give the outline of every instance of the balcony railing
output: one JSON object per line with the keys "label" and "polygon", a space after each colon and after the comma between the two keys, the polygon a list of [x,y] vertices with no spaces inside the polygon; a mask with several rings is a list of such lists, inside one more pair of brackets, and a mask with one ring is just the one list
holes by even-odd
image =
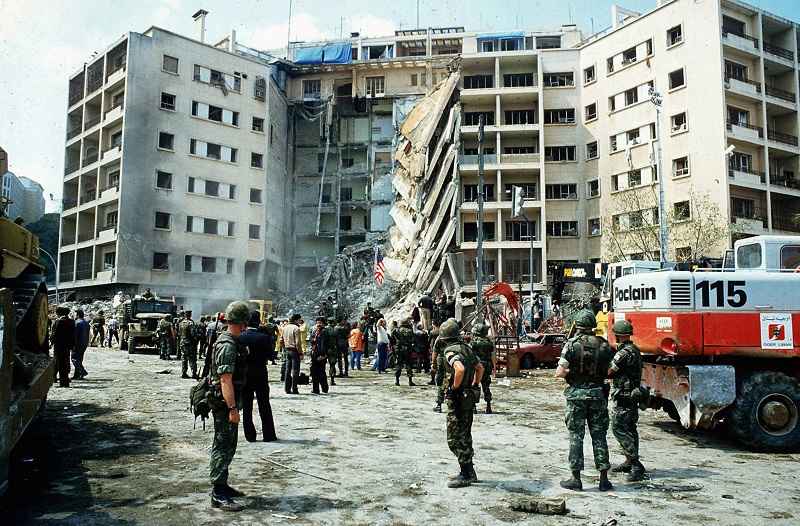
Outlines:
{"label": "balcony railing", "polygon": [[[479,155],[462,155],[461,158],[460,163],[466,165],[477,165],[479,161]],[[496,154],[484,154],[484,165],[493,164],[497,164],[498,158]]]}
{"label": "balcony railing", "polygon": [[86,120],[85,124],[84,125],[84,129],[87,130],[101,122],[102,117],[101,115],[97,115],[97,116]]}
{"label": "balcony railing", "polygon": [[748,211],[731,211],[731,222],[734,224],[741,224],[749,221],[760,222],[762,228],[767,228],[768,224],[766,211],[759,208],[755,208]]}
{"label": "balcony railing", "polygon": [[79,233],[78,236],[78,241],[79,243],[87,241],[94,239],[94,234],[91,232],[87,232],[85,233]]}
{"label": "balcony railing", "polygon": [[795,93],[778,88],[767,85],[765,90],[767,95],[793,103],[795,102]]}
{"label": "balcony railing", "polygon": [[80,204],[85,204],[96,199],[97,195],[96,189],[92,189],[88,190],[81,194]]}
{"label": "balcony railing", "polygon": [[743,173],[758,177],[761,183],[766,183],[766,177],[765,172],[761,172],[757,171],[744,167],[729,167],[728,173],[730,178],[735,178],[735,172]]}
{"label": "balcony railing", "polygon": [[104,118],[107,118],[107,116],[118,108],[123,110],[124,104],[123,105],[122,103],[115,106],[114,106],[104,113]]}
{"label": "balcony railing", "polygon": [[61,267],[59,273],[59,282],[69,282],[73,281],[74,277],[74,268],[68,267]]}
{"label": "balcony railing", "polygon": [[500,158],[501,159],[501,163],[506,164],[534,163],[538,163],[540,159],[540,155],[537,151],[533,153],[517,154],[502,154]]}
{"label": "balcony railing", "polygon": [[772,225],[773,229],[794,232],[800,232],[800,211],[796,214],[775,214],[773,211],[772,220]]}
{"label": "balcony railing", "polygon": [[76,161],[77,162],[72,162],[68,163],[65,167],[65,175],[69,174],[79,169],[80,167],[80,163]]}
{"label": "balcony railing", "polygon": [[86,157],[83,161],[83,162],[82,166],[85,167],[97,161],[98,159],[98,154],[94,154]]}
{"label": "balcony railing", "polygon": [[92,279],[93,268],[90,262],[86,264],[78,264],[76,276],[76,280],[81,280]]}
{"label": "balcony railing", "polygon": [[793,189],[800,190],[800,182],[792,177],[788,177],[784,175],[780,172],[774,172],[770,171],[770,185],[780,187]]}
{"label": "balcony railing", "polygon": [[74,235],[70,236],[63,236],[61,239],[61,247],[67,246],[75,243],[75,239]]}
{"label": "balcony railing", "polygon": [[797,147],[798,145],[798,137],[788,134],[771,130],[768,130],[768,138],[769,140],[786,144]]}
{"label": "balcony railing", "polygon": [[722,34],[723,38],[730,34],[751,41],[755,49],[758,49],[759,40],[751,35],[746,34],[742,32],[730,30],[723,27]]}
{"label": "balcony railing", "polygon": [[62,205],[64,210],[70,209],[75,207],[79,204],[76,198],[64,198],[62,201]]}
{"label": "balcony railing", "polygon": [[99,190],[100,194],[101,194],[107,190],[112,189],[119,190],[119,183],[118,181],[116,182],[107,184],[100,187]]}
{"label": "balcony railing", "polygon": [[67,140],[69,140],[75,137],[81,133],[82,129],[80,125],[77,126],[72,129],[67,131]]}
{"label": "balcony railing", "polygon": [[71,91],[69,95],[69,105],[71,106],[75,104],[80,101],[83,97],[83,87],[81,86],[82,87],[78,90]]}
{"label": "balcony railing", "polygon": [[754,86],[757,92],[761,94],[761,83],[744,78],[735,76],[725,75],[725,83],[729,83],[730,80],[734,80]]}
{"label": "balcony railing", "polygon": [[794,61],[794,53],[790,50],[765,42],[763,42],[763,47],[764,51],[772,55],[780,57],[790,61]]}
{"label": "balcony railing", "polygon": [[746,123],[739,122],[735,122],[728,120],[726,124],[729,131],[732,130],[732,127],[735,126],[757,131],[760,138],[763,138],[763,127],[756,126]]}

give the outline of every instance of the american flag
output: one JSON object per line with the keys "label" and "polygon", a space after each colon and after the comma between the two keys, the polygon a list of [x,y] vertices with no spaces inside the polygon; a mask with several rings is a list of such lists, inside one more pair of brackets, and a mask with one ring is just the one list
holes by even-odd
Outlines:
{"label": "american flag", "polygon": [[378,246],[376,245],[374,255],[374,279],[378,286],[382,285],[384,278],[385,267],[383,261],[383,257]]}

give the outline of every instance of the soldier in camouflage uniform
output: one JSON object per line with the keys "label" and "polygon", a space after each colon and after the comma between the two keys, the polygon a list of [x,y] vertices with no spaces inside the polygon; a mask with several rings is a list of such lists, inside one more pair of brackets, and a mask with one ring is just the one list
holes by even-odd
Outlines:
{"label": "soldier in camouflage uniform", "polygon": [[246,326],[249,316],[249,310],[246,303],[238,301],[228,305],[225,314],[229,329],[219,334],[212,351],[211,384],[211,401],[214,424],[214,436],[210,456],[210,480],[212,484],[211,501],[212,506],[227,511],[239,511],[243,507],[232,499],[244,495],[228,485],[229,467],[236,452],[242,392],[246,376],[246,368],[247,348],[237,341]]}
{"label": "soldier in camouflage uniform", "polygon": [[189,378],[187,371],[190,366],[192,373],[191,378],[197,379],[197,352],[196,335],[197,331],[195,322],[191,318],[191,311],[184,311],[184,318],[178,325],[178,332],[179,340],[178,345],[182,359],[182,374],[181,378]]}
{"label": "soldier in camouflage uniform", "polygon": [[489,327],[482,323],[476,323],[472,329],[472,339],[470,343],[473,351],[480,360],[484,369],[481,384],[484,399],[486,403],[486,414],[492,414],[492,409],[491,405],[492,395],[490,388],[491,380],[491,375],[494,369],[496,360],[496,353],[494,344],[489,340],[488,335]]}
{"label": "soldier in camouflage uniform", "polygon": [[437,391],[436,404],[433,408],[434,412],[441,412],[444,401],[445,393],[444,378],[446,371],[446,364],[444,356],[444,350],[453,338],[446,338],[442,336],[440,328],[437,328],[436,333],[432,347],[433,356],[432,360],[435,373],[434,379],[434,383],[437,387]]}
{"label": "soldier in camouflage uniform", "polygon": [[335,386],[336,369],[339,353],[337,343],[337,336],[335,322],[334,318],[330,317],[327,320],[327,324],[323,331],[323,336],[329,370],[330,382],[330,386]]}
{"label": "soldier in camouflage uniform", "polygon": [[606,386],[605,381],[613,354],[608,344],[602,337],[593,336],[596,323],[594,314],[588,310],[579,311],[574,320],[577,334],[565,342],[555,377],[564,378],[569,386],[565,389],[566,405],[565,422],[570,435],[569,461],[572,478],[560,482],[562,487],[573,490],[582,490],[580,474],[584,467],[583,442],[586,426],[588,425],[593,447],[595,466],[600,472],[599,490],[606,491],[613,489],[608,477],[608,471],[610,467],[606,437],[609,424]]}
{"label": "soldier in camouflage uniform", "polygon": [[633,329],[632,324],[625,319],[614,322],[613,329],[618,344],[616,353],[613,358],[608,373],[612,380],[611,398],[614,402],[612,421],[612,430],[625,455],[626,459],[624,463],[613,468],[612,472],[623,472],[628,473],[627,482],[636,482],[644,479],[646,471],[639,459],[639,437],[637,428],[638,416],[638,402],[641,397],[641,390],[642,362],[640,350],[631,340]]}
{"label": "soldier in camouflage uniform", "polygon": [[396,360],[396,368],[395,372],[396,382],[396,386],[400,385],[399,381],[404,365],[408,378],[409,386],[414,386],[411,359],[411,353],[413,352],[414,338],[412,320],[409,318],[402,322],[401,326],[394,330],[392,335],[395,342],[394,352]]}
{"label": "soldier in camouflage uniform", "polygon": [[478,480],[473,464],[472,425],[476,389],[483,374],[483,366],[472,350],[459,336],[459,328],[455,319],[449,319],[440,327],[440,339],[444,337],[447,342],[443,352],[447,371],[447,440],[449,448],[457,458],[460,466],[460,472],[449,480],[448,487],[455,488],[467,486]]}
{"label": "soldier in camouflage uniform", "polygon": [[336,325],[335,330],[338,352],[337,357],[338,373],[339,377],[349,377],[349,347],[348,343],[350,332],[350,327],[346,320],[343,319]]}
{"label": "soldier in camouflage uniform", "polygon": [[174,336],[174,333],[172,323],[172,315],[168,315],[159,321],[156,331],[159,343],[160,355],[160,359],[165,360],[170,360],[171,344],[171,340]]}

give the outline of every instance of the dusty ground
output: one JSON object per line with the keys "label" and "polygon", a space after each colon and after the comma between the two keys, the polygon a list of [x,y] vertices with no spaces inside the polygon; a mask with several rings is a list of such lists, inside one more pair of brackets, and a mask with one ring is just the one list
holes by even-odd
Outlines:
{"label": "dusty ground", "polygon": [[[231,484],[248,493],[245,512],[223,516],[233,524],[387,524],[456,523],[601,524],[612,516],[621,524],[799,524],[800,455],[764,455],[744,451],[721,436],[685,433],[662,413],[646,412],[640,426],[643,460],[652,475],[648,483],[632,485],[615,476],[615,491],[605,495],[594,489],[597,479],[594,470],[586,470],[583,484],[590,489],[580,493],[562,491],[557,481],[565,476],[567,436],[563,425],[561,387],[549,370],[536,371],[531,378],[513,379],[510,387],[495,386],[496,415],[477,414],[473,432],[477,449],[475,464],[482,483],[458,491],[446,488],[446,478],[458,468],[445,443],[444,415],[432,413],[433,387],[394,387],[392,376],[363,371],[340,381],[328,396],[286,396],[278,382],[279,370],[272,367],[272,400],[280,443],[246,442],[240,432],[240,446],[232,468]],[[16,491],[6,503],[10,511],[0,522],[7,524],[217,524],[224,513],[209,508],[207,469],[211,427],[192,429],[193,421],[186,408],[190,381],[180,379],[179,362],[164,363],[154,356],[93,349],[87,353],[88,378],[69,389],[53,389],[44,419],[29,437],[17,470]],[[565,517],[545,517],[510,511],[509,503],[520,495],[565,496],[570,513]],[[330,484],[270,466],[262,456],[339,482]],[[612,460],[620,460],[620,452],[610,434]],[[591,451],[586,437],[587,465],[591,465]]]}

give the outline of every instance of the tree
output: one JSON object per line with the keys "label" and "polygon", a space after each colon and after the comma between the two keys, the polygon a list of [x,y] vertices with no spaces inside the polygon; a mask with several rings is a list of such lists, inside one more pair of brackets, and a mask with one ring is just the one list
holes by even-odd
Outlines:
{"label": "tree", "polygon": [[[603,252],[605,259],[612,262],[633,259],[660,260],[660,244],[658,202],[655,184],[647,187],[631,189],[612,196],[612,203],[607,216],[603,218]],[[668,260],[679,261],[697,260],[702,257],[719,257],[727,246],[732,232],[732,225],[719,206],[707,193],[696,193],[690,189],[689,200],[667,205],[666,215],[670,253],[666,255]]]}

